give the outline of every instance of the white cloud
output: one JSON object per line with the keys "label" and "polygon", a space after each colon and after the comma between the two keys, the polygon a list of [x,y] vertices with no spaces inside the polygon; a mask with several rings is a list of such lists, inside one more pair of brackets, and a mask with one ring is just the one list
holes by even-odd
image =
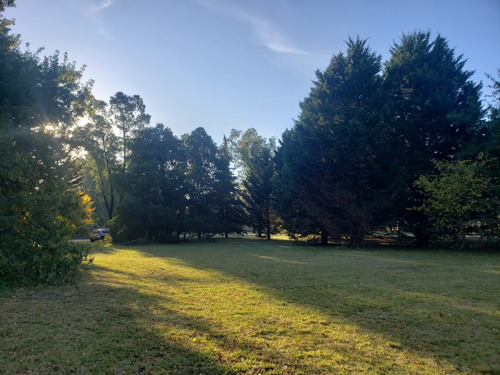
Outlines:
{"label": "white cloud", "polygon": [[247,10],[237,6],[232,2],[217,0],[196,0],[199,4],[209,9],[218,13],[227,15],[248,25],[250,28],[259,45],[262,45],[272,51],[280,53],[308,55],[313,54],[298,47],[280,30],[270,21],[263,17],[256,16]]}
{"label": "white cloud", "polygon": [[108,39],[112,39],[112,36],[108,30],[102,16],[103,11],[109,8],[114,4],[113,0],[91,0],[93,1],[85,0],[69,0],[69,4],[75,9],[86,17],[92,22],[93,26],[98,32],[102,36]]}
{"label": "white cloud", "polygon": [[110,7],[114,4],[112,0],[90,0],[92,1],[86,0],[69,0],[68,3],[74,8],[84,15],[89,18],[95,18],[99,17],[100,13],[104,10]]}
{"label": "white cloud", "polygon": [[89,6],[90,11],[94,13],[98,13],[107,8],[113,5],[113,1],[111,0],[101,0],[100,2],[94,5],[90,5],[90,8]]}
{"label": "white cloud", "polygon": [[273,51],[281,53],[302,54],[311,54],[311,53],[297,47],[286,36],[286,35],[279,30],[269,21],[263,18],[259,18],[242,12],[238,14],[238,18],[250,25],[253,32],[257,37],[261,44]]}

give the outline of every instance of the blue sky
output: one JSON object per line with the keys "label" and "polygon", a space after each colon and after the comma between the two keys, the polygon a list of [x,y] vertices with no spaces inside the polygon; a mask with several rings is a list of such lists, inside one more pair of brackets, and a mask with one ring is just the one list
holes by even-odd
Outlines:
{"label": "blue sky", "polygon": [[300,112],[298,103],[307,96],[317,69],[324,70],[333,55],[345,50],[345,41],[349,36],[367,38],[372,49],[388,60],[389,49],[403,34],[419,30],[430,30],[434,37],[438,32],[447,38],[451,47],[468,60],[465,68],[476,71],[474,81],[486,81],[485,72],[494,75],[500,66],[500,0],[252,0],[79,0],[17,0],[17,7],[6,10],[5,17],[17,19],[13,31],[20,34],[24,42],[30,42],[32,51],[45,46],[44,54],[52,54],[56,49],[66,53],[80,66],[86,64],[86,79],[95,79],[94,94],[105,101],[118,90],[130,95],[138,94],[143,98],[153,123],[162,122],[180,136],[202,125],[218,144],[234,128],[241,130],[253,127],[264,137],[280,136],[286,128],[290,128]]}

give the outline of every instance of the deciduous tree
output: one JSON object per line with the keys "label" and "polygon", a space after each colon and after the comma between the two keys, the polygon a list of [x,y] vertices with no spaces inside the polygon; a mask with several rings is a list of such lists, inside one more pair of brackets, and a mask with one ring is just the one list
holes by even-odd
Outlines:
{"label": "deciduous tree", "polygon": [[468,230],[480,233],[482,228],[492,231],[498,224],[498,216],[500,205],[499,197],[495,193],[495,189],[486,173],[485,162],[472,162],[463,160],[450,162],[444,161],[435,163],[435,170],[427,176],[420,176],[415,185],[423,197],[423,203],[414,209],[423,212],[432,224],[431,233],[436,236],[448,236],[460,242],[462,249],[465,245],[465,236]]}
{"label": "deciduous tree", "polygon": [[74,64],[58,54],[42,58],[38,54],[19,50],[19,38],[9,34],[10,22],[0,17],[0,244],[0,280],[21,283],[56,283],[66,280],[74,275],[85,256],[85,250],[68,242],[69,237],[86,218],[88,212],[81,203],[81,195],[77,190],[78,174],[75,168],[75,160],[68,151],[68,133],[82,113],[82,98],[87,97],[90,85],[81,81],[83,69],[77,69]]}
{"label": "deciduous tree", "polygon": [[128,144],[134,131],[140,130],[150,123],[150,115],[145,113],[145,106],[142,99],[139,95],[128,96],[122,92],[118,92],[110,98],[109,105],[109,111],[110,117],[109,119],[119,132],[121,138],[122,160],[122,171],[125,172],[127,163],[128,149]]}
{"label": "deciduous tree", "polygon": [[[105,207],[107,215],[107,220],[111,220],[114,216],[116,200],[116,180],[115,175],[120,171],[119,158],[120,151],[118,138],[110,121],[107,103],[95,100],[88,112],[88,121],[86,125],[78,130],[78,137],[82,146],[87,153],[87,157],[88,171],[94,180],[96,189],[96,194],[100,195]],[[98,201],[96,196],[95,201]]]}

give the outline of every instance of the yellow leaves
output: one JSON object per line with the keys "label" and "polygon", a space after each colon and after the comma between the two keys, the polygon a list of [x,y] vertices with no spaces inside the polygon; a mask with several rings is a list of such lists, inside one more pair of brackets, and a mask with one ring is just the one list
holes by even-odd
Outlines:
{"label": "yellow leaves", "polygon": [[30,217],[30,213],[27,211],[25,211],[23,216],[20,219],[20,223],[23,224],[27,224]]}
{"label": "yellow leaves", "polygon": [[92,217],[94,210],[92,206],[93,203],[90,196],[89,195],[84,193],[80,193],[79,195],[80,199],[80,206],[82,210],[83,214],[83,223],[86,225],[90,225],[94,222]]}

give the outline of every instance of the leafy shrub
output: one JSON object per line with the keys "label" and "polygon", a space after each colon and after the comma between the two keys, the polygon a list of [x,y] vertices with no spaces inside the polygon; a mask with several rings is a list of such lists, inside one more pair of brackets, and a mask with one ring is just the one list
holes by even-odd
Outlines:
{"label": "leafy shrub", "polygon": [[82,264],[90,263],[93,259],[88,256],[88,246],[84,244],[73,243],[68,241],[47,241],[42,244],[38,243],[27,246],[15,240],[5,245],[0,249],[0,278],[4,284],[17,285],[31,285],[42,284],[57,285],[73,280],[78,273]]}

